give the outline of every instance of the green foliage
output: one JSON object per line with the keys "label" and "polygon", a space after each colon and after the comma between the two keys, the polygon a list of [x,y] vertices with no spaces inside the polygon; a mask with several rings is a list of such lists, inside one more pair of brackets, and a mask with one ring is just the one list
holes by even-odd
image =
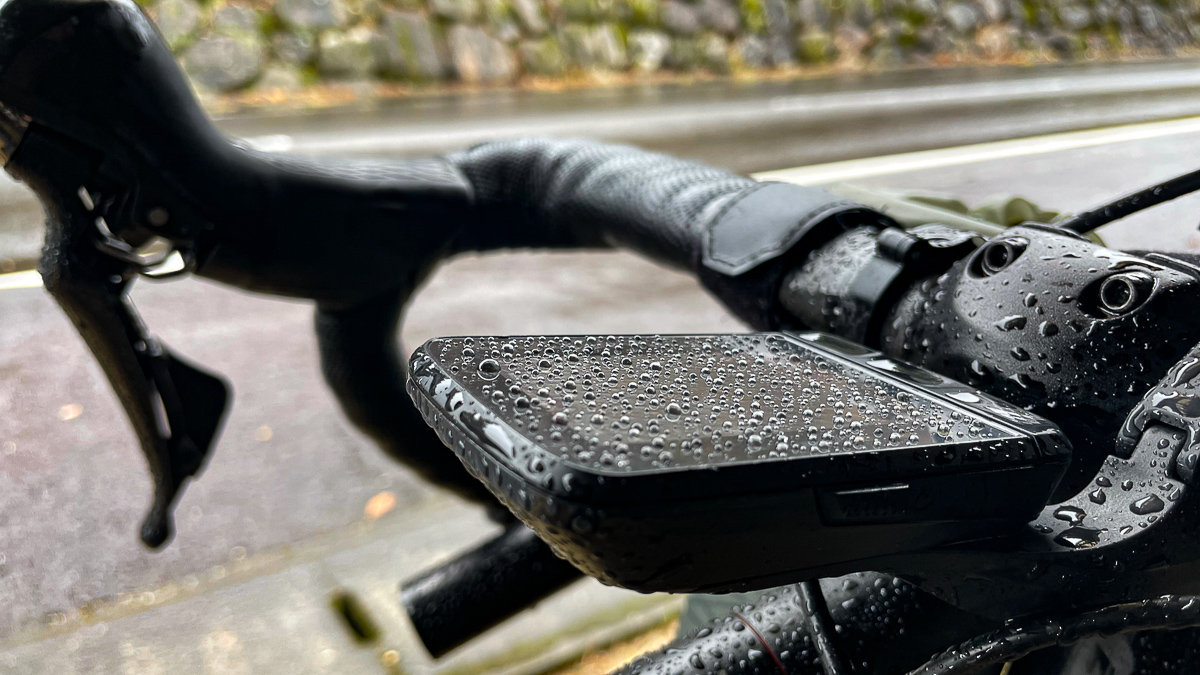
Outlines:
{"label": "green foliage", "polygon": [[585,22],[595,20],[601,15],[597,0],[561,0],[559,7],[560,14],[568,20]]}
{"label": "green foliage", "polygon": [[523,43],[520,48],[523,65],[526,71],[534,75],[549,76],[559,75],[566,69],[567,59],[556,40],[549,36],[540,40]]}
{"label": "green foliage", "polygon": [[767,25],[766,9],[761,0],[740,0],[740,8],[743,20],[743,24],[750,33],[760,35],[766,33]]}
{"label": "green foliage", "polygon": [[1019,5],[1025,25],[1037,25],[1040,19],[1039,14],[1039,9],[1036,0],[1021,0]]}
{"label": "green foliage", "polygon": [[810,29],[804,31],[797,40],[797,52],[801,61],[814,64],[823,63],[831,59],[835,53],[833,42],[829,34],[818,29]]}
{"label": "green foliage", "polygon": [[618,0],[617,14],[621,21],[633,27],[656,27],[659,23],[659,13],[660,3],[656,0]]}
{"label": "green foliage", "polygon": [[282,29],[283,25],[281,21],[273,11],[269,11],[260,13],[260,23],[263,34],[269,36]]}
{"label": "green foliage", "polygon": [[904,20],[900,20],[894,25],[893,37],[898,47],[905,49],[911,49],[917,47],[918,41],[914,25]]}

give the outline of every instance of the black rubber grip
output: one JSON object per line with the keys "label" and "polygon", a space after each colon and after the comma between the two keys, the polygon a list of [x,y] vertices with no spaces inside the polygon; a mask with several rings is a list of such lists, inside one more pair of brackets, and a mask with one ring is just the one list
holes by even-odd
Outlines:
{"label": "black rubber grip", "polygon": [[608,246],[626,247],[677,267],[692,269],[700,253],[705,228],[714,205],[755,187],[755,181],[718,169],[629,147],[576,140],[526,139],[484,144],[447,158],[463,172],[474,191],[478,220],[462,244],[476,250],[521,247],[566,248]]}
{"label": "black rubber grip", "polygon": [[476,221],[462,231],[458,249],[623,247],[696,274],[728,307],[753,326],[764,328],[779,326],[775,295],[786,267],[794,261],[794,248],[809,250],[818,244],[800,240],[814,234],[819,244],[841,230],[862,224],[881,224],[886,218],[861,206],[813,188],[781,183],[763,183],[723,170],[629,147],[577,140],[525,139],[485,144],[447,158],[464,174],[474,193]]}

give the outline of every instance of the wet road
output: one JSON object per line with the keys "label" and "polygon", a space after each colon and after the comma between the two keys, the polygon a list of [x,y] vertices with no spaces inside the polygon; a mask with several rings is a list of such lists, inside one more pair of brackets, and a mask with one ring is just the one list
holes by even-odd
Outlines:
{"label": "wet road", "polygon": [[405,157],[438,154],[490,140],[540,135],[560,137],[581,136],[628,143],[747,172],[1126,123],[1200,114],[1200,69],[1196,60],[1118,64],[1070,64],[1053,66],[938,69],[852,74],[823,79],[613,87],[564,92],[486,92],[480,95],[419,98],[387,102],[347,117],[342,111],[221,120],[222,129],[266,149],[306,154]]}
{"label": "wet road", "polygon": [[[140,455],[99,370],[63,317],[41,288],[0,290],[0,599],[0,637],[34,644],[55,621],[87,623],[85,606],[112,607],[141,592],[291,551],[310,550],[316,540],[348,541],[375,527],[383,534],[414,522],[445,523],[440,540],[412,545],[407,570],[476,541],[490,530],[479,514],[425,486],[387,460],[347,424],[320,381],[309,306],[233,292],[198,280],[141,285],[133,296],[149,327],[181,353],[230,377],[236,389],[233,411],[209,469],[185,494],[178,508],[178,537],[165,552],[148,553],[136,541],[136,527],[150,494]],[[441,269],[410,310],[403,335],[410,346],[438,334],[487,334],[733,331],[742,329],[690,279],[619,252],[554,255],[522,253],[460,259]],[[902,157],[889,160],[899,172],[879,171],[855,181],[864,185],[937,191],[973,202],[996,193],[1018,193],[1053,208],[1078,209],[1200,165],[1200,132],[1191,132],[972,162],[969,149],[957,164],[912,171]],[[1105,229],[1110,244],[1131,248],[1200,248],[1195,232],[1200,216],[1200,198],[1187,198]],[[396,506],[378,518],[364,517],[364,508],[381,492],[395,496]],[[391,561],[374,569],[374,583],[392,590],[401,568]],[[222,623],[178,610],[166,621]],[[10,666],[36,657],[9,652]],[[135,613],[156,611],[151,603]]]}

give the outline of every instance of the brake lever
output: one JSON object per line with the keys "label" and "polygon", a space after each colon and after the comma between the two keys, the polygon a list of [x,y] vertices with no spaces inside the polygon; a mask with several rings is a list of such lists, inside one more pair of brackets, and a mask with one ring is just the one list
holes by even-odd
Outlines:
{"label": "brake lever", "polygon": [[139,534],[145,545],[156,548],[167,542],[172,533],[171,511],[185,480],[200,471],[219,429],[229,403],[230,391],[224,380],[180,359],[147,332],[126,295],[130,280],[89,279],[64,265],[49,265],[41,268],[47,287],[70,318],[100,364],[122,404],[147,459],[155,487],[154,500]]}
{"label": "brake lever", "polygon": [[112,250],[115,237],[85,195],[87,186],[98,181],[97,160],[58,139],[29,133],[16,153],[22,160],[7,167],[40,196],[47,212],[46,239],[39,265],[44,284],[72,322],[96,358],[126,412],[148,464],[154,484],[153,501],[140,529],[140,538],[148,546],[156,549],[168,541],[173,534],[172,511],[185,481],[202,469],[229,406],[230,389],[225,380],[179,358],[152,336],[140,320],[128,296],[129,286],[139,273],[152,272],[146,265],[164,263],[138,258],[118,246],[120,255]]}

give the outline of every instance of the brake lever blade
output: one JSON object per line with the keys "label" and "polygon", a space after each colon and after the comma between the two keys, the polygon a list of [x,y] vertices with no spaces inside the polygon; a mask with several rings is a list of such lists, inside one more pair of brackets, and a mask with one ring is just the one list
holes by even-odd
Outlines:
{"label": "brake lever blade", "polygon": [[206,372],[180,359],[160,344],[154,343],[150,357],[151,375],[170,430],[166,440],[166,465],[169,473],[163,478],[155,474],[156,489],[154,502],[142,525],[140,536],[146,545],[156,548],[169,539],[173,531],[172,511],[184,480],[198,474],[202,469],[218,434],[228,408],[231,395],[229,384],[220,376]]}
{"label": "brake lever blade", "polygon": [[99,362],[127,414],[149,466],[154,483],[154,499],[139,533],[143,543],[152,548],[160,547],[173,535],[172,510],[185,480],[201,470],[222,423],[230,398],[229,386],[222,378],[205,372],[175,357],[144,330],[124,292],[124,284],[83,280],[74,275],[51,280],[55,273],[45,274],[49,290],[68,315]]}

